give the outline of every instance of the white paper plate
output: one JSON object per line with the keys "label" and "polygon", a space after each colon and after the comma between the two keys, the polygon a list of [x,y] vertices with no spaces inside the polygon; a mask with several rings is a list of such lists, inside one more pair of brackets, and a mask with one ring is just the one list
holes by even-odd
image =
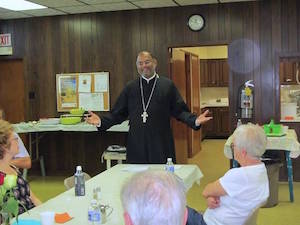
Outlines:
{"label": "white paper plate", "polygon": [[60,118],[47,118],[45,119],[41,119],[39,120],[39,124],[44,125],[55,125],[59,124],[60,120]]}

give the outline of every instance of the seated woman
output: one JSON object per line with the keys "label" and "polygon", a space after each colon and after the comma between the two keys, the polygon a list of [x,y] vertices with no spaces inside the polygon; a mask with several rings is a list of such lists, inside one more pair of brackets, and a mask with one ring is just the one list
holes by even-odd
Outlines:
{"label": "seated woman", "polygon": [[[31,167],[31,159],[25,146],[22,140],[17,133],[14,133],[18,139],[18,143],[19,153],[12,158],[11,164],[12,164],[18,168],[21,169],[30,169]],[[0,120],[5,120],[5,115],[4,110],[0,108]]]}
{"label": "seated woman", "polygon": [[[16,199],[20,201],[26,208],[28,210],[36,206],[41,204],[41,201],[32,193],[26,180],[22,176],[16,168],[16,167],[11,164],[11,161],[14,156],[19,153],[18,144],[18,139],[15,135],[13,131],[13,127],[6,121],[0,119],[0,173],[7,175],[17,175],[17,185],[13,191]],[[20,214],[26,211],[21,205],[19,208],[19,214]]]}

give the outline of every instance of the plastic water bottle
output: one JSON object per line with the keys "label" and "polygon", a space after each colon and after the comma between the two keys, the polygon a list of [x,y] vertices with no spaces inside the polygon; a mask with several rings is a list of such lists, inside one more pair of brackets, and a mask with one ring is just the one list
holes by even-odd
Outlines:
{"label": "plastic water bottle", "polygon": [[90,205],[88,209],[88,225],[100,225],[101,223],[101,214],[100,209],[98,203],[96,199],[92,199]]}
{"label": "plastic water bottle", "polygon": [[81,166],[77,166],[76,168],[76,172],[74,176],[75,180],[75,196],[84,196],[85,194],[85,185],[84,174],[82,172],[82,168]]}
{"label": "plastic water bottle", "polygon": [[175,169],[174,167],[174,163],[172,162],[172,158],[167,158],[167,164],[166,162],[165,170],[170,172],[174,173]]}

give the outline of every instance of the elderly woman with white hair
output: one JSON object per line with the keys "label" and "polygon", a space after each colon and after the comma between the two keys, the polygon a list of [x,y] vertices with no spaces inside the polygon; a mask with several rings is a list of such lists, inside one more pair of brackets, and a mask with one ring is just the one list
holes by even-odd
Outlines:
{"label": "elderly woman with white hair", "polygon": [[267,172],[265,165],[261,162],[260,157],[264,154],[266,146],[267,140],[266,136],[262,128],[257,125],[248,124],[239,126],[234,132],[232,142],[232,148],[234,153],[234,157],[242,167],[238,168],[232,168],[222,177],[216,181],[207,185],[202,193],[207,202],[208,208],[203,215],[192,209],[189,209],[187,225],[243,225],[255,210],[265,203],[269,195],[269,186]]}
{"label": "elderly woman with white hair", "polygon": [[121,193],[121,199],[124,210],[124,217],[125,225],[185,225],[187,220],[186,197],[186,190],[181,180],[173,174],[165,171],[147,171],[134,175],[123,187]]}

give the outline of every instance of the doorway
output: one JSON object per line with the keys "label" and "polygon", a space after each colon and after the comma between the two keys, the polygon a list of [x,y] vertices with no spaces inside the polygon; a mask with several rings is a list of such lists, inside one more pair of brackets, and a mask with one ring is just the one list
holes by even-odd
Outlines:
{"label": "doorway", "polygon": [[187,157],[191,158],[201,150],[201,140],[207,137],[212,138],[225,138],[229,136],[229,123],[228,90],[229,69],[227,61],[228,55],[228,48],[226,44],[221,46],[182,47],[174,48],[169,48],[170,63],[169,68],[169,75],[175,84],[184,100],[192,112],[199,115],[207,109],[211,112],[214,119],[202,127],[200,132],[192,130],[185,125],[175,120],[172,120],[172,126],[175,144],[177,162],[186,163]]}
{"label": "doorway", "polygon": [[11,123],[16,123],[24,121],[25,117],[25,89],[24,82],[23,61],[21,60],[1,60],[0,63],[0,106],[4,111],[6,116],[6,120],[7,120]]}

